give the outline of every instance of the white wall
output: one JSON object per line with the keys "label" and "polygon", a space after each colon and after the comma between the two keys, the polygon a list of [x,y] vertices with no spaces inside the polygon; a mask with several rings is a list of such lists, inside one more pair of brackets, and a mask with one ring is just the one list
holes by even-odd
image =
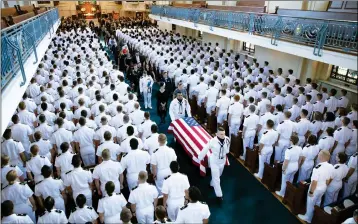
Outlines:
{"label": "white wall", "polygon": [[209,5],[217,5],[222,6],[223,5],[223,1],[207,1],[205,2]]}
{"label": "white wall", "polygon": [[274,13],[275,11],[276,6],[279,6],[279,8],[288,9],[301,9],[302,7],[302,1],[266,1],[265,4],[267,7],[269,13]]}
{"label": "white wall", "polygon": [[203,42],[206,43],[211,42],[212,46],[215,46],[217,42],[218,44],[219,42],[219,47],[222,48],[226,49],[227,47],[227,38],[225,37],[220,36],[208,33],[203,32],[202,39]]}
{"label": "white wall", "polygon": [[295,76],[299,78],[301,71],[301,67],[303,58],[294,55],[281,52],[273,50],[259,46],[255,46],[255,53],[254,55],[261,67],[264,63],[264,61],[268,61],[270,66],[272,70],[277,71],[278,68],[282,68],[284,74],[288,74],[288,69],[293,69],[294,73]]}
{"label": "white wall", "polygon": [[157,23],[159,27],[159,29],[163,31],[167,30],[168,32],[172,30],[172,24],[160,21],[157,22]]}

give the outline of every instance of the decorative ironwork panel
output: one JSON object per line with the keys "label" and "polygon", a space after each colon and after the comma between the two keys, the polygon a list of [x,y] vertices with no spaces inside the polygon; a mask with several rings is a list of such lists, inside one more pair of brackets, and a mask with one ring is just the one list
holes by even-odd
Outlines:
{"label": "decorative ironwork panel", "polygon": [[1,39],[2,43],[1,56],[1,88],[5,88],[12,78],[16,76],[20,70],[20,72],[23,78],[22,86],[26,81],[26,77],[24,69],[24,65],[30,56],[34,53],[37,61],[37,56],[36,47],[42,40],[46,34],[50,31],[53,26],[59,19],[58,9],[56,8],[39,15],[5,29],[1,30]]}
{"label": "decorative ironwork panel", "polygon": [[237,30],[241,32],[247,32],[251,34],[271,37],[271,44],[276,45],[279,40],[285,40],[300,44],[308,45],[314,47],[313,54],[320,56],[322,48],[330,48],[342,51],[349,51],[357,53],[358,33],[357,22],[336,21],[300,18],[298,17],[290,17],[266,14],[241,12],[222,10],[215,10],[196,8],[183,8],[167,6],[152,6],[151,13],[157,15],[194,22],[194,24],[198,23],[210,26],[211,31],[215,27],[219,27],[228,29]]}

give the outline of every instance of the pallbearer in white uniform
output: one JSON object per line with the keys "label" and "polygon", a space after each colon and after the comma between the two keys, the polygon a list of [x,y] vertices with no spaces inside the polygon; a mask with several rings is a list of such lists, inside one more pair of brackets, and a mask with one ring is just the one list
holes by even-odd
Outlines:
{"label": "pallbearer in white uniform", "polygon": [[144,71],[144,76],[141,78],[140,83],[140,92],[143,94],[145,107],[147,110],[148,106],[151,110],[152,109],[152,105],[151,101],[152,93],[153,80],[151,76],[147,75],[146,71],[145,73]]}
{"label": "pallbearer in white uniform", "polygon": [[209,161],[209,165],[211,169],[212,179],[210,183],[210,186],[214,187],[215,193],[220,203],[223,199],[223,195],[222,190],[220,184],[220,176],[222,175],[223,171],[229,151],[230,147],[230,139],[225,135],[225,131],[222,127],[218,127],[217,136],[211,139],[208,143],[203,149],[198,156],[199,161],[203,160],[207,154],[210,149],[212,152],[208,159]]}
{"label": "pallbearer in white uniform", "polygon": [[182,92],[178,92],[176,98],[171,102],[169,110],[169,114],[172,121],[174,121],[177,119],[184,118],[185,116],[185,112],[186,112],[188,117],[191,117],[191,109],[189,103],[186,99],[183,98],[183,96]]}

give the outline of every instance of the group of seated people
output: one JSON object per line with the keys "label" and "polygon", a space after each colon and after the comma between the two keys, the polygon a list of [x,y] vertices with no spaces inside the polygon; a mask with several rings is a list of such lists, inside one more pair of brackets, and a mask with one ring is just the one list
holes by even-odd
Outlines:
{"label": "group of seated people", "polygon": [[151,121],[149,112],[142,111],[136,97],[125,82],[123,73],[115,69],[98,38],[90,28],[71,28],[66,25],[66,31],[61,27],[52,41],[6,130],[3,135],[1,156],[2,168],[1,172],[2,188],[2,223],[129,223],[134,220],[141,223],[189,222],[207,222],[210,215],[209,206],[200,202],[201,194],[198,188],[190,185],[187,176],[180,173],[175,151],[167,145],[166,135],[158,133],[158,128],[155,122]]}
{"label": "group of seated people", "polygon": [[146,28],[134,27],[127,27],[116,31],[118,36],[137,48],[154,65],[161,76],[170,78],[188,100],[196,100],[197,107],[204,107],[209,118],[212,114],[216,117],[218,126],[228,124],[230,136],[242,135],[243,141],[243,154],[239,159],[246,160],[246,150],[254,150],[254,143],[258,143],[259,163],[259,169],[255,176],[261,179],[263,176],[265,163],[270,164],[271,157],[274,153],[274,161],[283,163],[283,174],[281,190],[276,192],[279,196],[284,197],[287,181],[293,182],[294,176],[298,172],[297,182],[308,180],[311,176],[315,166],[320,167],[319,153],[323,151],[322,155],[333,169],[330,176],[328,186],[319,189],[320,194],[307,210],[307,216],[299,216],[306,221],[311,221],[313,213],[313,206],[321,204],[322,195],[325,195],[323,204],[327,205],[336,202],[340,191],[343,185],[342,197],[347,197],[356,193],[357,177],[357,114],[358,106],[354,102],[349,106],[346,90],[342,89],[338,97],[336,89],[319,88],[318,84],[307,78],[304,85],[291,69],[286,73],[279,67],[275,73],[270,67],[268,60],[261,64],[255,59],[251,60],[247,57],[243,57],[231,50],[220,49],[219,44],[203,43],[191,37],[181,36],[172,32],[163,31],[155,27]]}

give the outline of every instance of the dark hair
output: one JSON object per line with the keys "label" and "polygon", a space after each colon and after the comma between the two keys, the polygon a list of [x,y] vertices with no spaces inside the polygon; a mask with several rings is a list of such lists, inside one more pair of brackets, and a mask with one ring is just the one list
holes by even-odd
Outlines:
{"label": "dark hair", "polygon": [[138,140],[136,138],[132,138],[130,141],[130,146],[132,150],[136,150],[138,147]]}
{"label": "dark hair", "polygon": [[79,155],[74,155],[72,158],[72,165],[76,168],[80,166],[81,164],[81,159]]}
{"label": "dark hair", "polygon": [[329,122],[335,121],[336,116],[335,115],[333,112],[327,112],[326,115],[326,120],[324,121]]}
{"label": "dark hair", "polygon": [[189,189],[189,198],[192,200],[190,201],[196,203],[201,198],[201,194],[200,190],[196,187],[195,186],[191,186]]}
{"label": "dark hair", "polygon": [[108,181],[105,185],[105,189],[108,195],[111,196],[112,196],[113,193],[115,189],[115,185],[112,181]]}
{"label": "dark hair", "polygon": [[12,201],[8,200],[7,200],[2,203],[1,204],[1,212],[2,216],[9,216],[13,214],[14,205]]}
{"label": "dark hair", "polygon": [[134,127],[130,125],[127,127],[127,134],[128,136],[132,136],[134,133]]}
{"label": "dark hair", "polygon": [[49,212],[54,208],[55,202],[54,198],[53,198],[50,196],[48,196],[44,201],[44,205],[45,209]]}
{"label": "dark hair", "polygon": [[318,138],[314,135],[310,135],[307,140],[307,144],[308,143],[311,145],[316,145],[317,139]]}
{"label": "dark hair", "polygon": [[86,198],[83,194],[79,194],[76,198],[76,203],[79,208],[83,208],[86,203]]}
{"label": "dark hair", "polygon": [[62,144],[61,142],[60,148],[63,154],[64,153],[69,149],[69,143],[67,142],[63,142]]}
{"label": "dark hair", "polygon": [[266,123],[267,127],[272,128],[274,127],[274,120],[273,122],[270,118],[269,121],[268,119]]}
{"label": "dark hair", "polygon": [[179,170],[179,163],[176,161],[172,161],[170,164],[170,168],[172,172],[173,173],[177,173]]}
{"label": "dark hair", "polygon": [[338,155],[339,161],[341,164],[345,164],[347,160],[347,154],[346,156],[345,152],[340,152],[336,155]]}
{"label": "dark hair", "polygon": [[157,133],[158,131],[158,126],[156,124],[152,124],[151,129],[152,134],[153,133]]}
{"label": "dark hair", "polygon": [[51,176],[52,172],[52,168],[50,166],[44,165],[41,169],[41,175],[45,176],[43,177],[46,178],[47,178]]}
{"label": "dark hair", "polygon": [[301,112],[304,116],[307,116],[308,115],[308,111],[306,109],[302,109]]}

